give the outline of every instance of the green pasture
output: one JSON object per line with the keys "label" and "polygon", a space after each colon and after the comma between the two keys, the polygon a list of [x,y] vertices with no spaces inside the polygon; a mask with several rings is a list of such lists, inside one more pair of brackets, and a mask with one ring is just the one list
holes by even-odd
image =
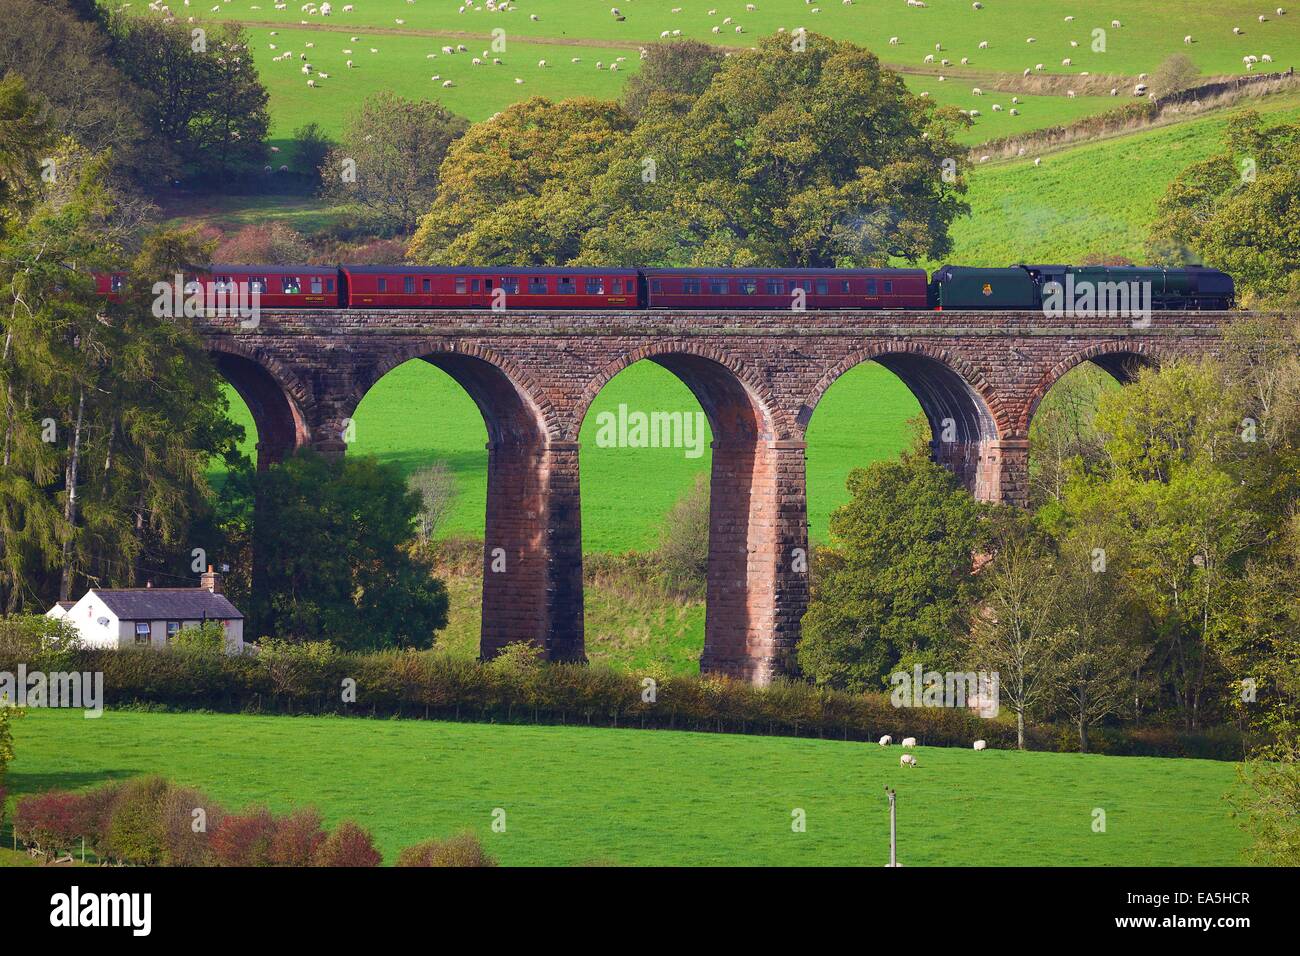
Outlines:
{"label": "green pasture", "polygon": [[[1234,764],[1199,760],[918,748],[916,769],[899,767],[898,749],[841,741],[655,731],[333,718],[113,712],[89,721],[77,711],[36,711],[14,724],[17,755],[6,782],[12,797],[53,788],[79,788],[144,773],[162,773],[178,783],[202,788],[229,808],[264,802],[279,812],[309,802],[318,807],[329,825],[350,817],[373,831],[388,862],[406,845],[468,829],[479,834],[492,855],[505,865],[883,865],[888,854],[888,816],[882,788],[892,786],[898,794],[900,860],[907,866],[1214,866],[1239,864],[1246,837],[1229,816],[1223,795],[1234,785]],[[504,811],[505,832],[492,832],[493,811]],[[807,825],[803,833],[791,827],[800,810]]]}

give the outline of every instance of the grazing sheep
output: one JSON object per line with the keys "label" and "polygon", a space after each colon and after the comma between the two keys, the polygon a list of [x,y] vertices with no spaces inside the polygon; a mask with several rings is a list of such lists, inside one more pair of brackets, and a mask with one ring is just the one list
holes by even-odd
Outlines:
{"label": "grazing sheep", "polygon": [[1020,100],[1018,96],[1013,96],[1011,102],[1014,104],[1019,104]]}
{"label": "grazing sheep", "polygon": [[445,88],[449,88],[453,86],[453,81],[449,80],[445,80],[441,85]]}
{"label": "grazing sheep", "polygon": [[308,79],[306,84],[310,87],[315,87],[316,83],[314,79]]}
{"label": "grazing sheep", "polygon": [[899,37],[895,36],[889,38],[889,45],[894,46],[899,45]]}
{"label": "grazing sheep", "polygon": [[909,766],[914,768],[918,765],[915,756],[908,754],[900,756],[900,766]]}
{"label": "grazing sheep", "polygon": [[1193,37],[1190,35],[1186,35],[1183,39],[1184,44],[1188,44],[1189,45],[1193,43]]}
{"label": "grazing sheep", "polygon": [[348,69],[354,68],[354,62],[349,59],[345,64]]}
{"label": "grazing sheep", "polygon": [[1072,58],[1064,58],[1062,61],[1062,66],[1072,66]]}
{"label": "grazing sheep", "polygon": [[1035,158],[1033,164],[1035,167],[1039,167],[1041,164],[1041,158]]}
{"label": "grazing sheep", "polygon": [[935,60],[934,54],[929,54],[925,56],[923,63],[932,64]]}
{"label": "grazing sheep", "polygon": [[995,113],[996,112],[1002,111],[1003,107],[999,104],[993,104],[992,109]]}
{"label": "grazing sheep", "polygon": [[1027,68],[1023,71],[1023,76],[1028,77],[1032,73],[1031,69]]}
{"label": "grazing sheep", "polygon": [[978,87],[974,87],[971,91],[972,95],[977,96],[983,96],[982,89]]}
{"label": "grazing sheep", "polygon": [[1008,113],[1013,116],[1017,116],[1020,115],[1019,110],[1015,108],[1011,108]]}
{"label": "grazing sheep", "polygon": [[989,45],[988,41],[981,41],[977,47],[982,50],[987,49]]}
{"label": "grazing sheep", "polygon": [[1045,68],[1043,63],[1036,63],[1034,69],[1036,71],[1041,71]]}
{"label": "grazing sheep", "polygon": [[1077,93],[1073,90],[1067,90],[1067,98],[1075,98]]}
{"label": "grazing sheep", "polygon": [[987,744],[985,740],[982,739],[974,741],[973,749],[977,751],[981,751],[987,749]]}
{"label": "grazing sheep", "polygon": [[1260,57],[1263,62],[1269,63],[1273,62],[1271,55],[1265,54]]}
{"label": "grazing sheep", "polygon": [[879,741],[879,746],[886,747],[892,744],[893,740],[892,736],[888,735],[883,735]]}
{"label": "grazing sheep", "polygon": [[1234,27],[1232,31],[1234,35],[1241,35],[1243,31],[1238,27]]}
{"label": "grazing sheep", "polygon": [[979,10],[983,8],[983,4],[977,0],[972,3],[972,9]]}
{"label": "grazing sheep", "polygon": [[1122,27],[1121,21],[1120,21],[1116,19],[1111,21],[1111,27],[1117,29]]}
{"label": "grazing sheep", "polygon": [[916,747],[916,738],[912,737],[907,737],[902,740],[901,745],[902,747],[907,748]]}
{"label": "grazing sheep", "polygon": [[979,110],[973,109],[969,111],[968,115],[973,118],[977,118],[981,115]]}
{"label": "grazing sheep", "polygon": [[961,65],[968,65],[969,63],[969,58],[967,57],[962,57],[960,63],[961,61]]}

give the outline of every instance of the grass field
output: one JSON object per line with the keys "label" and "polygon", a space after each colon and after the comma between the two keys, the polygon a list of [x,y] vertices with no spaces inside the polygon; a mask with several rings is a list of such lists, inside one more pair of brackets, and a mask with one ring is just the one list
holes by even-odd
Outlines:
{"label": "grass field", "polygon": [[[1001,163],[974,171],[969,196],[971,215],[955,222],[951,230],[956,250],[948,261],[977,265],[1003,265],[1015,262],[1070,262],[1089,252],[1104,251],[1146,262],[1143,246],[1159,197],[1184,168],[1222,149],[1222,134],[1230,111],[1138,133],[1084,143],[1046,156],[1036,169],[1029,160]],[[1286,94],[1262,99],[1254,105],[1270,124],[1300,119],[1300,95]]]}
{"label": "grass field", "polygon": [[[279,811],[310,800],[331,824],[349,817],[372,829],[387,860],[418,840],[472,829],[503,864],[748,865],[881,865],[887,859],[888,821],[882,786],[898,791],[900,860],[910,866],[1102,865],[1239,865],[1245,838],[1228,816],[1223,794],[1233,786],[1234,764],[1210,761],[918,748],[918,768],[899,768],[897,752],[861,743],[654,731],[326,718],[108,712],[96,721],[68,711],[37,711],[14,724],[17,754],[7,781],[12,795],[89,785],[152,771],[203,789],[231,808],[262,801]],[[491,832],[491,814],[499,807],[506,812],[506,833]],[[806,812],[806,833],[792,832],[792,810]],[[1092,830],[1096,810],[1105,811],[1105,833]]]}

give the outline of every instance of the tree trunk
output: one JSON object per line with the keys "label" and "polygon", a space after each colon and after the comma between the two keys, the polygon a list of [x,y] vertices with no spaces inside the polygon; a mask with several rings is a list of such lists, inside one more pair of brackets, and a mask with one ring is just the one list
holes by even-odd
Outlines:
{"label": "tree trunk", "polygon": [[79,392],[77,413],[73,432],[71,450],[66,473],[67,494],[65,501],[64,518],[66,526],[62,550],[62,570],[59,601],[69,601],[72,581],[71,548],[77,517],[77,482],[79,462],[81,433],[84,410],[84,389]]}
{"label": "tree trunk", "polygon": [[1016,714],[1017,718],[1017,735],[1018,749],[1025,750],[1025,722],[1023,709],[1019,709]]}
{"label": "tree trunk", "polygon": [[1080,753],[1089,753],[1088,728],[1088,724],[1084,718],[1080,717],[1078,723],[1080,746]]}

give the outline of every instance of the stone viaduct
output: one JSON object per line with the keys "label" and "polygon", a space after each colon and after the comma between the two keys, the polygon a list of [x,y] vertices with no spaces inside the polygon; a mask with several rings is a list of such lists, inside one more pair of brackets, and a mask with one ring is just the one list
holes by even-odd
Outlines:
{"label": "stone viaduct", "polygon": [[1037,404],[1056,380],[1081,362],[1092,361],[1124,382],[1137,366],[1213,350],[1232,315],[1222,313],[1155,313],[1144,328],[1119,317],[1046,318],[1040,313],[944,312],[713,313],[709,312],[517,313],[424,311],[264,310],[256,328],[242,329],[237,318],[204,318],[199,325],[220,370],[249,405],[257,426],[260,468],[303,445],[342,455],[349,419],[369,388],[394,367],[418,357],[457,380],[481,409],[489,436],[481,652],[486,659],[511,641],[535,640],[553,660],[584,660],[582,547],[578,436],[585,414],[602,387],[631,363],[648,359],[675,373],[695,394],[712,427],[711,520],[705,643],[700,669],[763,683],[790,669],[808,599],[804,434],[818,401],[839,376],[863,361],[876,361],[893,371],[914,393],[931,425],[933,454],[979,498],[1024,504],[1027,498],[1028,432]]}

